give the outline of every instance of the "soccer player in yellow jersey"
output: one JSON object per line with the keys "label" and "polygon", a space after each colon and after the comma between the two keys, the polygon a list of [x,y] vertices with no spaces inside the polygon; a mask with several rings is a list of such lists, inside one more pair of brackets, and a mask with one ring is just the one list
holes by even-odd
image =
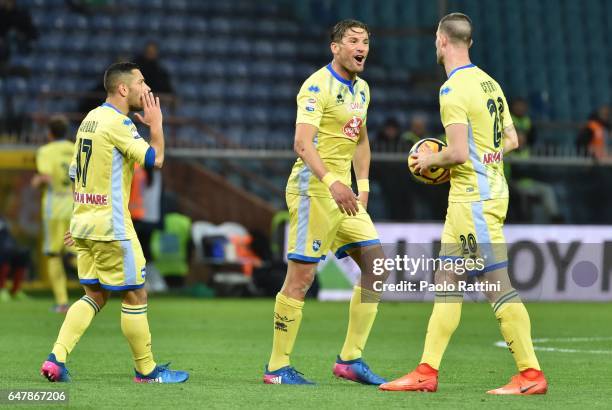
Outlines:
{"label": "soccer player in yellow jersey", "polygon": [[[135,366],[135,383],[179,383],[188,380],[188,373],[170,370],[167,365],[157,365],[153,358],[147,314],[147,294],[144,288],[145,276],[145,260],[133,227],[128,209],[128,202],[135,161],[148,168],[161,168],[164,158],[164,141],[161,110],[158,98],[154,97],[137,65],[124,62],[111,65],[105,72],[104,85],[107,92],[106,102],[89,112],[78,129],[69,175],[74,182],[74,202],[70,230],[65,236],[65,243],[75,245],[78,256],[78,275],[86,295],[72,305],[69,309],[51,353],[42,366],[41,374],[53,382],[63,382],[71,380],[65,365],[68,356],[95,316],[104,306],[111,291],[120,291],[122,295],[121,328],[130,346]],[[144,115],[135,114],[136,118],[150,129],[151,141],[150,145],[140,136],[135,125],[127,115],[131,111],[144,110]]]}
{"label": "soccer player in yellow jersey", "polygon": [[[547,383],[533,349],[529,316],[517,293],[510,282],[507,271],[507,258],[503,227],[508,205],[508,190],[503,171],[503,155],[518,147],[518,140],[501,87],[495,80],[470,62],[469,48],[472,44],[472,23],[468,16],[460,13],[452,13],[441,19],[436,36],[436,51],[438,62],[444,67],[449,79],[440,88],[440,111],[447,138],[448,148],[439,153],[428,152],[416,155],[415,171],[432,167],[445,167],[451,169],[451,184],[447,214],[443,232],[440,259],[445,260],[471,259],[484,268],[470,273],[480,283],[500,325],[501,331],[520,372],[506,386],[487,392],[493,394],[511,394],[522,395],[547,393]],[[454,273],[438,270],[435,275],[436,284],[444,285],[445,292],[436,293],[433,311],[429,321],[421,363],[414,371],[399,379],[379,386],[383,390],[436,391],[438,382],[438,369],[444,352],[452,335],[459,323],[463,294],[458,287],[468,279]]]}
{"label": "soccer player in yellow jersey", "polygon": [[61,256],[64,249],[63,238],[69,227],[73,204],[72,195],[72,183],[68,174],[68,169],[73,157],[74,143],[66,139],[68,128],[68,120],[62,116],[55,116],[50,119],[48,127],[48,143],[38,149],[36,157],[37,173],[32,180],[32,187],[43,187],[42,200],[43,250],[46,260],[48,274],[55,300],[54,310],[59,313],[65,313],[68,309],[68,298],[66,284],[66,276]]}
{"label": "soccer player in yellow jersey", "polygon": [[[272,353],[264,374],[264,384],[312,384],[290,365],[290,356],[300,326],[305,295],[312,283],[318,263],[331,249],[339,259],[350,255],[362,269],[361,284],[354,287],[349,313],[349,324],[345,342],[333,369],[335,376],[362,383],[379,385],[385,380],[373,373],[362,359],[362,353],[376,315],[380,295],[372,288],[372,258],[384,256],[377,233],[366,210],[368,201],[370,152],[366,125],[370,91],[366,82],[357,75],[363,71],[369,48],[369,30],[365,24],[354,20],[344,20],[334,26],[331,37],[332,62],[314,73],[303,84],[297,97],[297,116],[294,148],[299,157],[294,165],[286,187],[286,199],[290,215],[290,229],[288,243],[288,269],[283,287],[276,297],[273,323],[274,329]],[[351,162],[355,170],[359,195],[355,195],[351,188]]]}

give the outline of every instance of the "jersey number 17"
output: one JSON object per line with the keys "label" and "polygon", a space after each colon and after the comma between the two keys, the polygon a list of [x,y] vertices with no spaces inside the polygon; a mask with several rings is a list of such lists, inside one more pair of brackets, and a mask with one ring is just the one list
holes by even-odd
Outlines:
{"label": "jersey number 17", "polygon": [[78,144],[78,152],[76,157],[77,169],[77,176],[76,174],[77,183],[81,183],[82,187],[86,187],[88,169],[91,156],[93,149],[93,145],[91,139],[80,138]]}

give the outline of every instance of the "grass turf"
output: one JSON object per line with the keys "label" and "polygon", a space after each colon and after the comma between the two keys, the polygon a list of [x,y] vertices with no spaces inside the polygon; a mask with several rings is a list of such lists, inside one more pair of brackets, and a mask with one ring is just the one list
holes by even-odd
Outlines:
{"label": "grass turf", "polygon": [[[108,408],[159,407],[194,408],[288,408],[394,408],[398,407],[423,408],[608,408],[612,390],[611,379],[612,353],[600,353],[541,351],[537,353],[550,383],[548,396],[502,397],[486,395],[485,391],[505,384],[515,370],[511,354],[493,344],[502,339],[489,305],[469,303],[464,305],[461,325],[453,337],[444,359],[437,393],[380,392],[374,387],[357,385],[333,378],[331,368],[343,341],[346,327],[348,304],[307,301],[292,363],[309,378],[317,382],[318,386],[268,386],[261,383],[263,368],[270,354],[273,300],[205,300],[152,297],[148,306],[155,358],[160,362],[172,361],[173,368],[191,371],[191,379],[184,385],[135,385],[131,380],[133,375],[129,348],[120,331],[118,300],[113,298],[97,317],[71,356],[68,365],[74,381],[67,385],[51,385],[38,374],[40,366],[52,346],[64,316],[48,312],[51,301],[46,299],[0,304],[0,389],[68,388],[70,407]],[[374,371],[389,378],[399,377],[414,367],[420,358],[426,324],[432,305],[424,303],[383,303],[364,356]],[[529,304],[534,338],[604,337],[609,339],[589,342],[573,341],[552,341],[541,345],[569,349],[612,350],[612,306],[608,304]]]}

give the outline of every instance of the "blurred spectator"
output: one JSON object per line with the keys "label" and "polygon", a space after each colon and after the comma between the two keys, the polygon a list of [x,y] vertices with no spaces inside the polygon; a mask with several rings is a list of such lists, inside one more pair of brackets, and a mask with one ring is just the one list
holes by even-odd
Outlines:
{"label": "blurred spectator", "polygon": [[15,0],[0,0],[0,64],[4,71],[9,60],[12,49],[24,50],[29,51],[32,42],[38,38],[38,32],[33,24],[29,12],[23,9],[17,8]]}
{"label": "blurred spectator", "polygon": [[[504,172],[510,186],[514,192],[519,198],[520,207],[523,218],[527,219],[527,215],[531,215],[531,222],[548,222],[559,223],[563,221],[560,211],[556,194],[552,185],[547,183],[535,180],[527,176],[520,176],[517,178],[512,178],[512,168],[509,162],[505,162]],[[529,107],[527,101],[519,98],[513,101],[510,105],[510,111],[518,137],[519,147],[508,155],[508,157],[526,159],[530,157],[530,151],[531,147],[535,141],[535,129],[529,115]],[[531,212],[532,207],[531,201],[541,204],[546,215],[547,221],[541,221],[537,220],[537,215]]]}
{"label": "blurred spectator", "polygon": [[529,114],[529,106],[527,101],[522,98],[515,98],[510,105],[510,112],[517,134],[522,134],[525,145],[533,146],[536,140],[536,132],[533,123]]}
{"label": "blurred spectator", "polygon": [[420,114],[418,114],[413,116],[410,123],[410,127],[408,130],[401,134],[401,139],[406,142],[412,145],[424,138],[428,137],[430,133],[427,128],[427,117]]}
{"label": "blurred spectator", "polygon": [[385,120],[381,130],[378,133],[373,143],[374,147],[379,150],[383,150],[396,149],[400,142],[400,125],[397,119],[393,117],[390,117]]}
{"label": "blurred spectator", "polygon": [[157,43],[150,41],[146,45],[142,54],[136,57],[134,61],[140,68],[146,82],[156,94],[163,93],[174,93],[168,72],[166,70],[159,62],[159,51]]}
{"label": "blurred spectator", "polygon": [[577,147],[579,152],[584,152],[596,159],[602,159],[608,157],[608,148],[607,146],[610,142],[609,136],[610,130],[610,114],[608,105],[601,105],[596,111],[592,113],[586,125],[580,132],[577,139]]}
{"label": "blurred spectator", "polygon": [[162,172],[158,169],[147,169],[136,164],[130,195],[129,208],[136,233],[141,244],[146,262],[147,282],[148,290],[155,291],[162,291],[166,290],[165,284],[153,262],[151,251],[151,238],[154,230],[161,227]]}
{"label": "blurred spectator", "polygon": [[[27,299],[27,297],[21,290],[21,285],[24,279],[29,258],[29,254],[28,250],[20,246],[15,240],[10,232],[8,224],[6,220],[0,216],[0,303],[9,301],[12,299]],[[5,287],[8,276],[12,271],[13,283],[10,293]]]}

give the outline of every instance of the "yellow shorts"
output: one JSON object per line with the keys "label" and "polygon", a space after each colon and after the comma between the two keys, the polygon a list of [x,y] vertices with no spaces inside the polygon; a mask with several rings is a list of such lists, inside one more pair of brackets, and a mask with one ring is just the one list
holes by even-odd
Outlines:
{"label": "yellow shorts", "polygon": [[70,224],[70,219],[43,219],[42,223],[43,225],[43,253],[46,255],[59,255],[65,249],[74,252],[74,250],[65,246],[63,242],[65,233],[69,230]]}
{"label": "yellow shorts", "polygon": [[481,258],[483,269],[471,271],[469,275],[480,275],[498,269],[507,267],[507,249],[503,230],[503,226],[506,216],[508,205],[508,198],[471,202],[449,202],[444,228],[442,235],[440,257],[442,259],[471,258]]}
{"label": "yellow shorts", "polygon": [[106,290],[130,290],[144,287],[146,273],[145,266],[146,262],[138,239],[111,241],[98,241],[75,238],[77,257],[78,275],[81,284],[98,284]]}
{"label": "yellow shorts", "polygon": [[359,204],[358,215],[351,216],[341,213],[335,201],[331,198],[303,196],[287,193],[286,199],[290,217],[290,224],[288,242],[288,253],[287,258],[291,260],[316,263],[325,258],[330,249],[335,252],[336,257],[340,259],[348,256],[346,251],[352,248],[361,247],[380,243],[373,223],[367,211]]}

